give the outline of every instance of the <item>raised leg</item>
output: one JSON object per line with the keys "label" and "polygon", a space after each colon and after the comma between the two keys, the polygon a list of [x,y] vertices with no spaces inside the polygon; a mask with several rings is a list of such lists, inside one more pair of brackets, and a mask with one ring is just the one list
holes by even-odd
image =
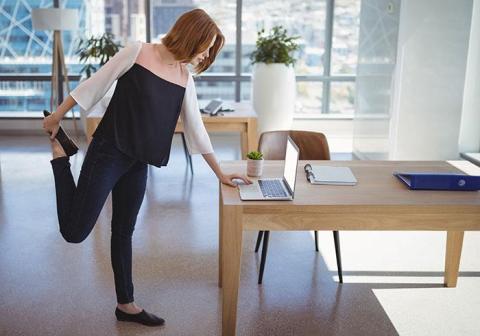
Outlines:
{"label": "raised leg", "polygon": [[334,241],[335,249],[337,264],[337,270],[339,278],[339,282],[342,283],[343,283],[343,276],[342,267],[341,256],[340,243],[339,232],[337,231],[333,231]]}
{"label": "raised leg", "polygon": [[264,232],[265,231],[259,231],[258,233],[257,240],[255,248],[255,253],[257,253],[259,249],[260,243],[261,243]]}
{"label": "raised leg", "polygon": [[269,235],[270,231],[264,231],[263,245],[262,250],[261,262],[260,267],[258,282],[258,284],[262,284],[263,279],[263,275],[265,266],[267,253],[268,251],[268,247]]}
{"label": "raised leg", "polygon": [[242,237],[243,233],[242,226],[242,206],[224,206],[222,215],[223,219],[222,222],[223,230],[222,234],[223,238],[223,247],[226,247],[222,252],[223,263],[222,268],[222,283],[223,287],[222,306],[222,335],[227,336],[235,335],[236,331],[236,324],[239,282],[240,280],[240,272],[242,245]]}
{"label": "raised leg", "polygon": [[460,261],[461,253],[463,243],[464,231],[448,231],[447,234],[446,250],[445,267],[444,283],[446,287],[456,287],[458,277]]}
{"label": "raised leg", "polygon": [[90,144],[82,166],[77,186],[75,184],[68,157],[59,157],[51,161],[55,181],[57,204],[57,209],[60,231],[65,240],[72,243],[80,243],[87,237],[92,230],[110,192],[120,177],[127,171],[132,162],[112,144],[108,143],[104,140],[95,138]]}

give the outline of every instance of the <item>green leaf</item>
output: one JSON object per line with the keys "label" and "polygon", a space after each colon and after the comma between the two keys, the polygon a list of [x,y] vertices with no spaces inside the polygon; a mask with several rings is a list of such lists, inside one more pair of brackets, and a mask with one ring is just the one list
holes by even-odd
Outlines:
{"label": "green leaf", "polygon": [[85,73],[87,77],[90,77],[91,73],[96,71],[98,69],[91,63],[95,64],[104,65],[112,57],[117,53],[122,46],[121,44],[115,42],[115,38],[113,34],[109,33],[105,33],[99,37],[93,36],[79,38],[76,52],[79,56],[80,62],[86,65],[80,70],[80,74]]}
{"label": "green leaf", "polygon": [[296,41],[300,36],[287,36],[287,30],[281,26],[274,26],[267,35],[263,28],[257,32],[256,50],[253,51],[250,55],[250,59],[252,64],[261,62],[269,64],[274,63],[282,63],[288,66],[295,64],[296,60],[293,54],[296,51],[300,49],[300,48]]}

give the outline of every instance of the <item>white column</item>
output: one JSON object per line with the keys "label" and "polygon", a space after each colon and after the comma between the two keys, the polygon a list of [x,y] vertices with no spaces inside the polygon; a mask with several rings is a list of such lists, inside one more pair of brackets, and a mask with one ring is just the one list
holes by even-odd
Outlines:
{"label": "white column", "polygon": [[472,0],[404,0],[401,6],[397,62],[390,127],[390,143],[389,158],[400,160],[441,160],[457,158],[459,154],[458,145],[462,107],[472,8]]}

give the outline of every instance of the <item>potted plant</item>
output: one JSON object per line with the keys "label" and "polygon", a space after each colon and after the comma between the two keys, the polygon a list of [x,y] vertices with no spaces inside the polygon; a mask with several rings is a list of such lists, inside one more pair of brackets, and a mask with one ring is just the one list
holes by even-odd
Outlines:
{"label": "potted plant", "polygon": [[[76,53],[79,55],[79,59],[84,65],[80,72],[81,75],[85,74],[86,78],[85,77],[81,80],[89,79],[93,72],[94,72],[103,65],[118,52],[122,45],[115,42],[113,33],[105,33],[98,37],[93,36],[89,38],[81,38],[78,44]],[[90,111],[99,108],[106,110],[112,96],[116,83],[115,83],[105,95],[103,99],[94,106]],[[84,131],[86,131],[86,120],[87,112],[80,107],[80,115]]]}
{"label": "potted plant", "polygon": [[263,154],[260,152],[256,151],[252,151],[247,154],[247,175],[253,177],[257,177],[262,175],[263,169],[263,161],[264,163]]}
{"label": "potted plant", "polygon": [[92,61],[100,67],[104,65],[111,58],[117,53],[122,46],[114,41],[114,35],[110,33],[105,33],[99,37],[95,37],[93,36],[87,39],[81,38],[78,43],[77,52],[80,62],[85,63],[84,67],[80,70],[80,74],[85,73],[88,79],[97,69],[97,67],[92,64]]}
{"label": "potted plant", "polygon": [[295,42],[300,36],[287,36],[287,30],[280,26],[276,26],[267,34],[263,28],[257,34],[256,49],[251,53],[250,58],[253,65],[252,88],[252,100],[253,106],[258,116],[258,132],[261,133],[266,131],[291,129],[291,125],[294,111],[296,94],[296,82],[294,68],[295,60],[293,53],[299,49],[299,45]]}

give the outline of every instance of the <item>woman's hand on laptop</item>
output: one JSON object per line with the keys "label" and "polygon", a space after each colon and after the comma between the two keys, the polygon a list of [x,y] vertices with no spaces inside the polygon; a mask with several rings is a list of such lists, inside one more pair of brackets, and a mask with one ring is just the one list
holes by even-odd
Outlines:
{"label": "woman's hand on laptop", "polygon": [[221,183],[228,185],[232,187],[236,187],[238,183],[235,183],[233,180],[237,179],[242,181],[246,184],[252,184],[252,181],[247,177],[245,175],[237,174],[233,173],[235,174],[223,174],[220,179]]}

